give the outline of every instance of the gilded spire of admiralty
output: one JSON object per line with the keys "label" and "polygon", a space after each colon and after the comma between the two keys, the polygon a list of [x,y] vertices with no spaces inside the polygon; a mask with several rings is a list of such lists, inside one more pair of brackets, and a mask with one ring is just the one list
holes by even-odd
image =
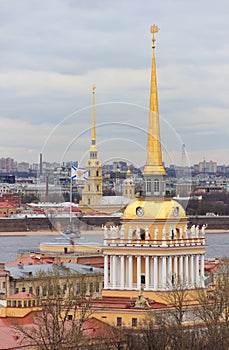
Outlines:
{"label": "gilded spire of admiralty", "polygon": [[154,24],[150,29],[152,36],[152,60],[151,75],[150,98],[150,106],[148,132],[148,136],[147,157],[146,164],[143,171],[143,174],[152,174],[165,175],[165,170],[162,161],[161,141],[160,136],[160,127],[159,122],[158,103],[157,83],[156,74],[156,69],[155,52],[154,54],[155,46],[155,35],[159,30],[158,26]]}

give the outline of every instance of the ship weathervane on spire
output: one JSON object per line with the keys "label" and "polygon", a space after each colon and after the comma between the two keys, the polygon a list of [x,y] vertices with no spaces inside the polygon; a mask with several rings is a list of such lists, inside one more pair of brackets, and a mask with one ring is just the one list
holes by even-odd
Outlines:
{"label": "ship weathervane on spire", "polygon": [[159,30],[159,29],[158,25],[155,24],[151,26],[150,31],[153,35],[152,40],[153,44],[153,48],[155,48],[155,44],[156,38],[155,40],[154,34],[158,32]]}

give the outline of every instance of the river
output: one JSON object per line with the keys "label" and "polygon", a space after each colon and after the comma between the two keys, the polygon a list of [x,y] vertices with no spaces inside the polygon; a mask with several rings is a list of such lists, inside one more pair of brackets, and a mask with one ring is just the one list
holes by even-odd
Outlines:
{"label": "river", "polygon": [[[38,249],[39,243],[44,242],[55,240],[57,236],[51,235],[34,235],[30,236],[0,236],[0,262],[7,263],[16,260],[20,249],[27,249],[29,250]],[[210,233],[206,235],[206,245],[207,243],[206,252],[206,258],[213,258],[215,257],[220,258],[224,256],[229,256],[229,233]],[[89,241],[93,241],[95,242],[102,243],[104,237],[100,234],[96,235],[96,233],[90,234],[81,235]]]}

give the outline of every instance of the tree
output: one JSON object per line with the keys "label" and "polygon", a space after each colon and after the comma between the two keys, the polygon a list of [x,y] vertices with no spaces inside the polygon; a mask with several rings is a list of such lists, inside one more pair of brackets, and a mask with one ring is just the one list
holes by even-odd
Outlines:
{"label": "tree", "polygon": [[213,285],[211,289],[206,292],[205,290],[197,290],[197,299],[199,303],[199,307],[196,310],[196,316],[198,321],[202,322],[205,328],[205,335],[209,345],[209,347],[211,343],[211,348],[223,350],[227,350],[229,347],[229,265],[228,261],[224,261],[221,265],[220,269],[215,276]]}
{"label": "tree", "polygon": [[[16,329],[22,333],[25,340],[30,340],[32,345],[35,345],[37,349],[46,350],[79,349],[82,344],[83,338],[83,332],[85,332],[85,322],[88,320],[92,313],[90,306],[91,300],[91,295],[86,295],[86,287],[82,276],[80,283],[76,283],[76,278],[79,282],[79,275],[71,276],[67,270],[65,274],[60,275],[60,271],[57,267],[54,272],[50,271],[48,273],[40,272],[34,281],[34,288],[36,289],[38,280],[42,279],[42,294],[38,297],[40,306],[40,310],[35,314],[33,326],[27,326],[15,325]],[[81,288],[78,288],[79,284]]]}

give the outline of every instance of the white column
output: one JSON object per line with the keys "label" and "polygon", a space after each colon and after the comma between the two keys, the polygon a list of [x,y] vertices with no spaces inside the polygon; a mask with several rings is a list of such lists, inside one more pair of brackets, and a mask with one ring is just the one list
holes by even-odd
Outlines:
{"label": "white column", "polygon": [[182,284],[183,282],[183,256],[179,256],[179,283]]}
{"label": "white column", "polygon": [[109,283],[112,289],[113,281],[112,283],[113,279],[113,256],[110,256],[110,274]]}
{"label": "white column", "polygon": [[104,258],[104,288],[107,289],[108,287],[108,255],[105,255]]}
{"label": "white column", "polygon": [[158,288],[158,258],[157,256],[153,258],[154,262],[153,267],[153,281],[154,289],[157,290]]}
{"label": "white column", "polygon": [[132,266],[133,262],[132,256],[129,256],[129,269],[128,274],[129,288],[132,289],[133,277],[133,270]]}
{"label": "white column", "polygon": [[172,256],[169,256],[168,259],[168,268],[167,281],[171,287],[172,277]]}
{"label": "white column", "polygon": [[149,261],[150,265],[149,270],[150,268],[149,277],[149,284],[152,288],[153,282],[153,258],[151,255],[150,259],[150,263]]}
{"label": "white column", "polygon": [[190,283],[191,287],[194,287],[194,257],[195,256],[191,255],[190,260]]}
{"label": "white column", "polygon": [[137,289],[140,289],[141,287],[141,256],[137,256]]}
{"label": "white column", "polygon": [[184,283],[187,285],[189,285],[189,257],[187,254],[185,257],[185,264],[184,279]]}
{"label": "white column", "polygon": [[196,255],[195,258],[195,282],[196,286],[198,286],[199,288],[200,283],[199,268],[199,255]]}
{"label": "white column", "polygon": [[175,280],[177,281],[178,277],[178,257],[176,256],[174,256],[174,272],[173,272]]}
{"label": "white column", "polygon": [[113,260],[112,258],[113,261],[112,268],[113,266],[112,271],[112,288],[116,288],[116,267],[117,261],[116,256],[113,256]]}
{"label": "white column", "polygon": [[164,255],[162,258],[161,264],[162,262],[161,277],[161,285],[163,289],[166,289],[166,278],[167,280],[166,271],[166,258]]}
{"label": "white column", "polygon": [[201,257],[201,263],[200,270],[201,282],[201,286],[204,287],[204,254],[202,254]]}
{"label": "white column", "polygon": [[146,256],[145,259],[145,289],[147,289],[148,291],[149,287],[149,256]]}
{"label": "white column", "polygon": [[121,289],[124,289],[124,258],[123,254],[120,258],[120,285]]}

